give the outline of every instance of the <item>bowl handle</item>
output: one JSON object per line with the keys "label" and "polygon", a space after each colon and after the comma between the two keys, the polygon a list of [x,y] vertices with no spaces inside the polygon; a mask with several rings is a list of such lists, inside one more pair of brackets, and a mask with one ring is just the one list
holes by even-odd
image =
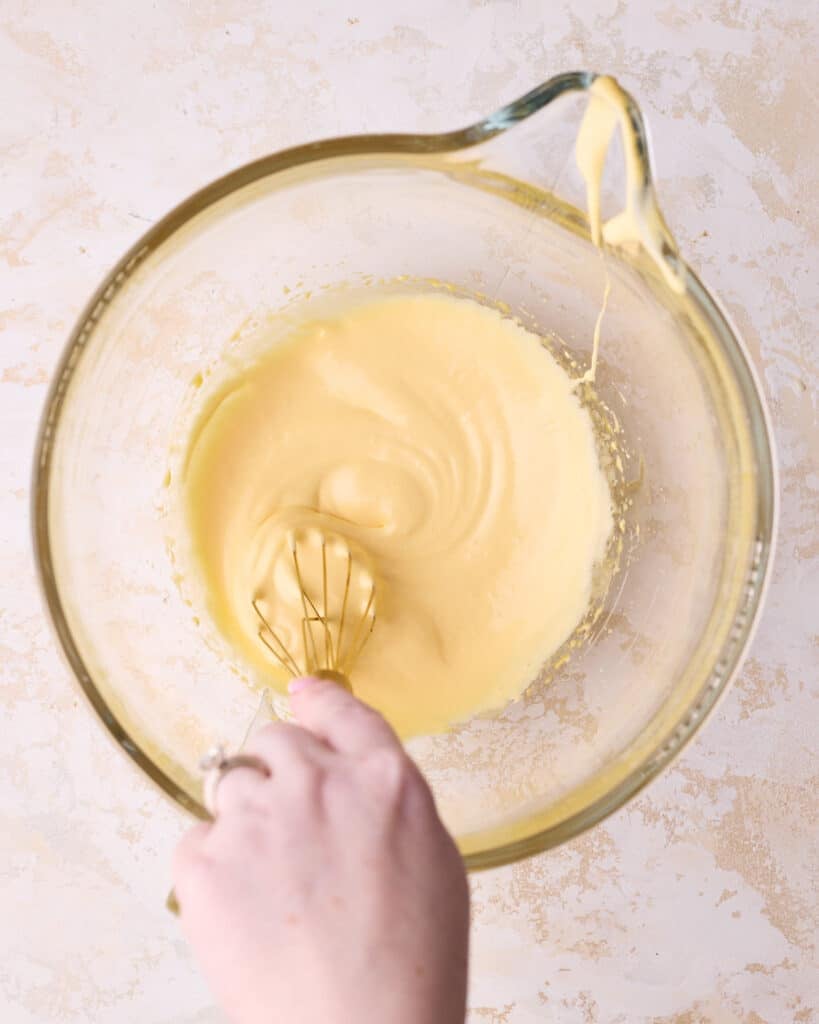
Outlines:
{"label": "bowl handle", "polygon": [[[545,108],[561,96],[574,92],[585,92],[588,97],[587,107],[576,138],[576,160],[586,185],[587,207],[593,241],[598,245],[604,242],[613,247],[637,247],[643,249],[666,283],[677,294],[684,293],[688,269],[659,208],[653,183],[652,157],[647,129],[638,105],[613,77],[588,71],[574,71],[554,76],[482,120],[458,131],[436,136],[423,136],[426,150],[450,152],[479,145],[500,136]],[[600,218],[600,187],[605,159],[614,133],[619,127],[626,164],[626,194],[623,210],[604,224]]]}
{"label": "bowl handle", "polygon": [[[577,165],[585,182],[588,214],[593,242],[599,247],[603,242],[614,247],[634,245],[642,247],[659,270],[671,290],[679,294],[685,291],[686,268],[679,254],[678,248],[660,210],[653,185],[651,157],[647,131],[639,108],[630,95],[611,76],[595,76],[588,88],[588,103],[577,135],[575,152]],[[619,127],[625,158],[626,171],[625,204],[620,213],[603,223],[600,214],[600,191],[605,161],[614,133]]]}

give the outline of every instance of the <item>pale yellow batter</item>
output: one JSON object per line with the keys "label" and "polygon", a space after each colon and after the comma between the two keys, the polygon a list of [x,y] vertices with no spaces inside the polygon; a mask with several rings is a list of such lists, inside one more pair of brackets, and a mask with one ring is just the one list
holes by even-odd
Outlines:
{"label": "pale yellow batter", "polygon": [[[226,385],[203,413],[190,444],[184,483],[189,524],[212,615],[227,638],[278,687],[287,677],[260,641],[253,598],[275,603],[279,584],[272,568],[291,528],[312,524],[346,538],[376,576],[378,612],[375,628],[351,674],[355,693],[382,711],[404,736],[436,730],[517,697],[547,658],[569,637],[589,606],[593,564],[602,558],[612,525],[609,490],[597,458],[591,422],[568,377],[535,337],[494,310],[443,294],[385,295],[303,327]],[[275,623],[292,639],[300,634],[296,604],[288,621]]]}

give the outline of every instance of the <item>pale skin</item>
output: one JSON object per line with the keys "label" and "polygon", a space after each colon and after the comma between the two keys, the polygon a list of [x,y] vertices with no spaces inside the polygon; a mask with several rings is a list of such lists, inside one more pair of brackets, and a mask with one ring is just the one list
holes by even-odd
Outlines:
{"label": "pale skin", "polygon": [[384,719],[331,681],[307,679],[291,683],[291,703],[297,724],[269,724],[248,743],[245,751],[258,755],[271,768],[269,779],[249,767],[229,771],[218,786],[216,822],[196,825],[180,842],[174,862],[174,882],[181,909],[181,925],[218,1001],[235,1024],[463,1024],[465,1014],[469,917],[468,889],[462,859],[438,815],[428,785]]}

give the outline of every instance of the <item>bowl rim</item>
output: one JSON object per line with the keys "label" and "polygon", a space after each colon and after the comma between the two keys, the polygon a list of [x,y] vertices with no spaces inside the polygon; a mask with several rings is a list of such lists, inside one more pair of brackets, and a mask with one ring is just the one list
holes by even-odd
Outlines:
{"label": "bowl rim", "polygon": [[[94,681],[69,626],[56,577],[49,526],[49,503],[54,444],[67,391],[85,346],[105,308],[138,265],[186,223],[222,198],[264,178],[318,161],[355,156],[401,156],[445,154],[471,148],[510,129],[567,92],[587,91],[598,75],[586,70],[556,75],[487,117],[459,130],[434,134],[376,134],[335,137],[282,150],[240,166],[190,195],[151,226],[109,271],[80,313],[54,371],[42,413],[34,451],[31,508],[32,539],[37,573],[45,604],[68,666],[111,738],[169,798],[198,818],[208,819],[206,809],[159,766],[116,717]],[[683,260],[677,262],[685,277],[686,289],[717,336],[742,395],[757,466],[755,583],[748,596],[745,621],[735,640],[716,653],[723,667],[717,680],[708,687],[693,716],[685,715],[672,731],[656,740],[654,750],[621,781],[580,810],[527,835],[463,854],[466,865],[471,871],[507,864],[548,849],[580,834],[623,806],[673,761],[712,713],[735,679],[758,625],[770,580],[779,513],[778,474],[770,418],[760,381],[738,332],[722,307]],[[643,161],[643,186],[654,202],[649,139],[638,106],[628,97],[630,117]]]}

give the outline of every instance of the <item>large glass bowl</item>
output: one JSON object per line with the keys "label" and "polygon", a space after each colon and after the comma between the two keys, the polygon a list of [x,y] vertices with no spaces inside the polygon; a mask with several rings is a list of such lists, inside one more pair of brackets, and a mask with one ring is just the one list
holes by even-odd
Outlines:
{"label": "large glass bowl", "polygon": [[[571,148],[592,73],[561,74],[478,124],[450,134],[364,136],[335,139],[284,151],[245,166],[194,195],[152,228],[114,269],[91,300],[70,339],[45,409],[35,466],[34,533],[44,591],[63,648],[81,686],[117,743],[183,808],[203,817],[198,758],[215,740],[239,743],[258,705],[232,655],[212,642],[179,582],[174,553],[173,479],[200,387],[228,350],[239,352],[258,324],[345,289],[451,287],[508,309],[547,338],[554,351],[581,370],[586,366],[603,288],[603,265],[590,240]],[[585,391],[614,487],[618,525],[609,574],[596,612],[515,704],[409,745],[431,782],[442,813],[472,869],[510,861],[568,839],[621,805],[677,754],[724,692],[750,639],[771,557],[775,510],[774,465],[765,411],[751,367],[734,329],[695,275],[676,259],[670,236],[664,254],[686,282],[685,294],[676,294],[645,249],[607,251],[612,284],[596,387]],[[641,201],[653,203],[648,147],[638,109],[628,111],[641,161]],[[607,171],[604,213],[622,205],[622,177],[613,158]]]}

